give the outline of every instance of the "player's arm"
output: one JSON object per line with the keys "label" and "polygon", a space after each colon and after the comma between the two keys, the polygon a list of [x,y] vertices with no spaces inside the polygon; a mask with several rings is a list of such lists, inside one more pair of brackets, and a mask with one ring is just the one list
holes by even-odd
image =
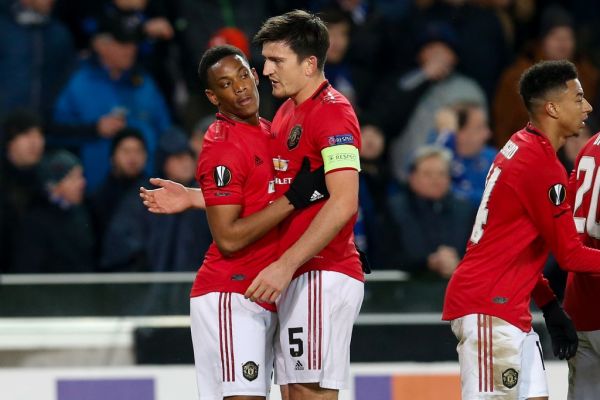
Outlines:
{"label": "player's arm", "polygon": [[[600,251],[584,246],[580,239],[576,230],[571,209],[566,200],[566,178],[563,171],[558,170],[558,167],[548,166],[548,168],[537,168],[537,173],[521,174],[522,178],[519,183],[519,187],[515,188],[517,195],[526,208],[535,225],[554,255],[561,268],[568,271],[579,272],[600,273]],[[538,157],[538,159],[533,159],[531,164],[536,166],[548,164],[548,160]]]}
{"label": "player's arm", "polygon": [[268,232],[275,227],[293,211],[294,207],[283,197],[278,199],[264,209],[243,218],[240,217],[242,209],[242,205],[224,205],[210,206],[206,207],[207,217],[212,236],[218,248],[223,255],[228,257],[264,236]]}

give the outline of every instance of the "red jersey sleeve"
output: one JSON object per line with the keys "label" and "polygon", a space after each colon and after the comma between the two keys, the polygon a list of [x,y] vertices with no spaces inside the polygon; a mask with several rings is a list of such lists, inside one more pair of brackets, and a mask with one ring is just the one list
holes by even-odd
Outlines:
{"label": "red jersey sleeve", "polygon": [[[320,111],[322,115],[314,119],[316,125],[314,130],[316,134],[313,137],[315,147],[320,151],[328,147],[344,145],[348,145],[360,150],[361,144],[359,125],[354,112],[349,104],[341,103],[333,103],[329,104],[325,104]],[[347,168],[338,168],[341,169],[349,169]]]}
{"label": "red jersey sleeve", "polygon": [[520,171],[519,178],[513,189],[526,209],[536,227],[554,255],[560,266],[567,271],[586,272],[600,272],[600,251],[585,247],[582,243],[576,231],[571,210],[566,200],[566,174],[558,162],[549,158],[543,154],[533,154],[527,167],[536,169],[536,174],[529,171]]}
{"label": "red jersey sleeve", "polygon": [[537,282],[532,292],[532,297],[539,309],[540,308],[547,304],[556,298],[556,297],[550,286],[548,281],[541,273]]}
{"label": "red jersey sleeve", "polygon": [[249,170],[248,166],[244,165],[245,158],[236,146],[228,142],[220,142],[206,143],[203,148],[199,158],[196,176],[199,185],[203,192],[204,198],[207,206],[224,205],[233,205],[242,204],[242,199],[243,185],[246,179],[246,175]]}

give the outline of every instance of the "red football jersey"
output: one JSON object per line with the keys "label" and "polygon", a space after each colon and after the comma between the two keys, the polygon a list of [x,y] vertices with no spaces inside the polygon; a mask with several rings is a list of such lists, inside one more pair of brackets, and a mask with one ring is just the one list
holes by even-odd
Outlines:
{"label": "red football jersey", "polygon": [[[596,133],[586,144],[577,157],[574,168],[569,182],[568,199],[573,211],[576,228],[583,243],[589,247],[600,248],[600,228],[598,206],[598,202],[600,195],[600,179],[599,175],[600,161],[600,134]],[[564,302],[564,308],[571,317],[578,331],[585,331],[600,330],[600,315],[595,307],[600,303],[600,275],[583,274],[570,272],[568,276]]]}
{"label": "red football jersey", "polygon": [[465,256],[450,280],[445,296],[443,320],[452,320],[468,314],[479,313],[495,316],[505,320],[526,332],[531,329],[530,300],[532,296],[538,305],[543,305],[552,299],[553,295],[541,273],[550,250],[564,269],[582,271],[600,271],[600,251],[584,247],[576,232],[566,195],[567,175],[548,139],[530,124],[524,129],[514,134],[497,156],[489,171],[484,192]]}
{"label": "red football jersey", "polygon": [[[304,156],[309,158],[312,170],[323,165],[321,150],[327,147],[339,145],[352,145],[360,150],[360,129],[354,110],[346,98],[330,86],[328,82],[324,82],[312,96],[298,106],[289,98],[279,109],[273,120],[272,131],[276,138],[273,142],[273,163],[275,170],[276,191],[279,196],[284,194],[301,166]],[[311,270],[325,270],[343,273],[362,281],[364,277],[354,242],[353,227],[356,220],[356,214],[326,247],[296,271],[294,277]],[[300,238],[325,203],[321,202],[304,209],[296,211],[280,225],[281,238],[279,244],[280,256]]]}
{"label": "red football jersey", "polygon": [[[259,127],[233,120],[221,114],[217,114],[217,120],[208,128],[199,158],[196,176],[203,193],[207,207],[219,205],[241,205],[241,217],[245,217],[261,210],[275,199],[273,168],[270,156],[270,143],[272,139],[269,122],[261,118]],[[224,257],[213,242],[206,253],[204,261],[198,272],[191,291],[191,298],[211,292],[231,292],[243,294],[259,272],[271,263],[276,260],[279,235],[277,229],[273,229],[263,237],[230,257]],[[273,310],[275,305],[262,305]]]}

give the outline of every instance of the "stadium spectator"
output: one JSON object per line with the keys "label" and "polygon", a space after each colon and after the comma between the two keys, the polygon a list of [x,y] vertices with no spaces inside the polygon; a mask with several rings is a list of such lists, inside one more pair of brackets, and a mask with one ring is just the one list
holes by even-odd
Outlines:
{"label": "stadium spectator", "polygon": [[418,65],[415,69],[388,77],[379,87],[369,110],[372,116],[377,119],[386,134],[390,139],[390,155],[395,175],[402,180],[406,177],[406,170],[411,156],[417,148],[427,143],[434,126],[436,112],[442,108],[460,102],[473,102],[486,106],[485,95],[479,86],[472,80],[455,71],[458,62],[457,49],[459,44],[457,34],[448,23],[431,23],[425,26],[417,39],[419,51],[417,57]]}
{"label": "stadium spectator", "polygon": [[450,167],[451,155],[449,151],[435,146],[425,146],[418,149],[411,164],[407,185],[389,198],[389,205],[395,230],[397,235],[394,240],[399,269],[406,271],[414,278],[450,278],[463,254],[474,216],[474,208],[466,201],[456,198],[450,190]]}
{"label": "stadium spectator", "polygon": [[[179,214],[167,215],[159,215],[148,213],[140,201],[137,191],[131,191],[124,197],[109,224],[104,235],[100,269],[110,271],[195,271],[202,262],[204,254],[212,241],[205,214],[202,210],[188,210]],[[178,183],[191,187],[197,187],[194,178],[196,169],[194,153],[189,145],[187,136],[178,130],[173,130],[161,137],[156,159],[161,176]]]}
{"label": "stadium spectator", "polygon": [[483,193],[487,174],[496,154],[497,150],[486,144],[491,137],[491,133],[488,123],[485,109],[480,104],[462,104],[457,106],[455,111],[456,115],[457,129],[452,133],[440,135],[436,140],[437,144],[447,148],[452,152],[451,170],[452,190],[456,196],[470,202],[474,208],[478,207]]}
{"label": "stadium spectator", "polygon": [[350,15],[339,10],[332,9],[326,11],[321,14],[322,19],[326,24],[329,32],[330,44],[327,54],[327,62],[325,66],[325,75],[333,87],[345,96],[350,101],[354,104],[356,99],[356,95],[353,82],[352,69],[352,65],[347,62],[346,55],[350,44],[352,21]]}
{"label": "stadium spectator", "polygon": [[386,269],[395,268],[399,265],[392,255],[392,249],[396,246],[392,239],[388,198],[389,194],[396,190],[397,185],[390,175],[385,156],[385,136],[378,126],[368,122],[367,118],[362,118],[361,133],[361,148],[359,153],[361,162],[361,170],[359,176],[359,214],[354,228],[355,240],[359,248],[367,254],[371,265],[377,269]]}
{"label": "stadium spectator", "polygon": [[116,134],[111,143],[111,168],[108,175],[102,182],[96,191],[90,196],[89,203],[93,218],[97,241],[97,249],[103,248],[101,242],[106,230],[121,202],[128,194],[133,193],[137,194],[139,187],[147,180],[144,174],[147,158],[147,150],[143,136],[138,130],[131,128],[125,128]]}
{"label": "stadium spectator", "polygon": [[95,263],[93,254],[94,238],[89,215],[84,203],[85,179],[80,161],[72,154],[62,149],[43,158],[39,167],[39,182],[44,194],[25,215],[16,238],[13,272],[22,273],[85,272],[92,272]]}
{"label": "stadium spectator", "polygon": [[35,200],[40,194],[39,184],[37,180],[39,163],[44,153],[45,139],[41,121],[37,115],[27,110],[15,110],[4,118],[1,130],[0,187],[0,272],[9,272],[13,261],[14,242],[23,218]]}
{"label": "stadium spectator", "polygon": [[558,60],[565,59],[572,60],[577,68],[580,81],[591,104],[595,104],[600,77],[600,71],[581,54],[576,53],[576,39],[573,20],[565,10],[556,6],[551,6],[546,9],[541,16],[540,27],[538,42],[534,44],[532,48],[528,48],[504,71],[499,79],[493,103],[493,137],[495,145],[499,148],[503,146],[510,136],[516,131],[524,127],[528,120],[527,110],[523,107],[517,90],[519,78],[524,71],[539,60]]}
{"label": "stadium spectator", "polygon": [[147,173],[153,171],[154,154],[159,137],[172,123],[164,100],[151,77],[135,65],[138,37],[136,32],[132,31],[117,18],[109,18],[103,20],[93,41],[95,56],[82,65],[74,74],[58,99],[54,115],[56,122],[70,126],[93,124],[97,127],[97,136],[72,136],[65,144],[78,146],[83,164],[89,192],[93,192],[108,173],[110,166],[110,139],[126,126],[138,129],[143,135],[147,146],[148,156]]}
{"label": "stadium spectator", "polygon": [[58,94],[67,80],[75,61],[75,52],[70,33],[62,23],[52,16],[54,0],[10,0],[11,6],[7,12],[0,13],[0,116],[16,108],[28,108],[47,120],[52,114],[52,107]]}

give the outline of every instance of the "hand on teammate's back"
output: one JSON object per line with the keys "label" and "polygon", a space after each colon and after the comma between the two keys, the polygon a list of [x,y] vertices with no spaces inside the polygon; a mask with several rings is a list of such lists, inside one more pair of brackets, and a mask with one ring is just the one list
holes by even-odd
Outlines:
{"label": "hand on teammate's back", "polygon": [[547,328],[551,338],[554,355],[561,359],[568,359],[572,357],[576,354],[578,343],[577,333],[573,323],[569,317],[564,311],[556,299],[541,308],[542,309]]}
{"label": "hand on teammate's back", "polygon": [[304,208],[329,197],[325,181],[324,167],[323,166],[313,171],[310,170],[310,162],[308,158],[304,156],[301,168],[296,175],[287,192],[284,194],[292,205],[297,209]]}

